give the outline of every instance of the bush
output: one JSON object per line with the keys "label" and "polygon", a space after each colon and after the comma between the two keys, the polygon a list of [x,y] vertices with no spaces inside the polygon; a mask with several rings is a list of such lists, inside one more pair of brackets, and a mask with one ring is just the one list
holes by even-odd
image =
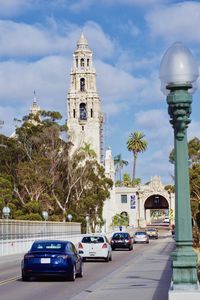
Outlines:
{"label": "bush", "polygon": [[196,222],[196,223],[199,229],[200,229],[200,211],[196,213],[196,218],[195,216]]}

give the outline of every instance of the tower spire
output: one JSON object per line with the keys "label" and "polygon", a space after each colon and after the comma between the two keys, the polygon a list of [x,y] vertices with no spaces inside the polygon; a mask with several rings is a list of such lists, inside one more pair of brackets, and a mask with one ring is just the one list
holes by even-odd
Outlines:
{"label": "tower spire", "polygon": [[37,103],[36,92],[34,88],[34,93],[33,102],[30,108],[30,113],[34,115],[40,111],[40,108]]}
{"label": "tower spire", "polygon": [[88,42],[83,33],[84,32],[82,32],[79,39],[77,43],[77,50],[89,50],[88,43]]}

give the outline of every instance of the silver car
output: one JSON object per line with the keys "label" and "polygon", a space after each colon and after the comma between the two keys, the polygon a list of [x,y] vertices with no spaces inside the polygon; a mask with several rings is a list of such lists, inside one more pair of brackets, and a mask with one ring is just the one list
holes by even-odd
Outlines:
{"label": "silver car", "polygon": [[149,243],[149,238],[148,234],[144,231],[137,231],[136,233],[135,231],[134,238],[134,243]]}

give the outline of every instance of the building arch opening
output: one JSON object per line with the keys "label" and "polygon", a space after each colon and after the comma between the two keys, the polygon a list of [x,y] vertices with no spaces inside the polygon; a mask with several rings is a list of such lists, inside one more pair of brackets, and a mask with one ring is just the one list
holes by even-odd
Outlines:
{"label": "building arch opening", "polygon": [[80,91],[85,91],[85,78],[81,78],[80,81]]}
{"label": "building arch opening", "polygon": [[86,104],[84,103],[80,103],[80,120],[87,120],[87,113]]}
{"label": "building arch opening", "polygon": [[166,198],[161,195],[157,194],[156,194],[149,196],[146,200],[144,204],[145,214],[145,220],[147,225],[150,224],[155,224],[163,223],[163,221],[165,218],[165,217],[169,215],[169,204]]}

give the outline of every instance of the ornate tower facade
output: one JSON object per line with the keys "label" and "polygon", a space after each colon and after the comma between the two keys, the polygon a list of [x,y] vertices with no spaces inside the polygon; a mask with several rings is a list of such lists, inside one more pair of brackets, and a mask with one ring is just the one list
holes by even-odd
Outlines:
{"label": "ornate tower facade", "polygon": [[87,40],[82,33],[77,43],[77,48],[73,55],[73,65],[70,76],[71,76],[70,86],[67,98],[67,122],[69,139],[71,140],[74,145],[74,150],[84,146],[84,142],[90,144],[92,149],[96,152],[97,157],[97,161],[103,163],[103,114],[101,113],[100,100],[96,87],[96,72],[93,66],[93,52],[89,49]]}

